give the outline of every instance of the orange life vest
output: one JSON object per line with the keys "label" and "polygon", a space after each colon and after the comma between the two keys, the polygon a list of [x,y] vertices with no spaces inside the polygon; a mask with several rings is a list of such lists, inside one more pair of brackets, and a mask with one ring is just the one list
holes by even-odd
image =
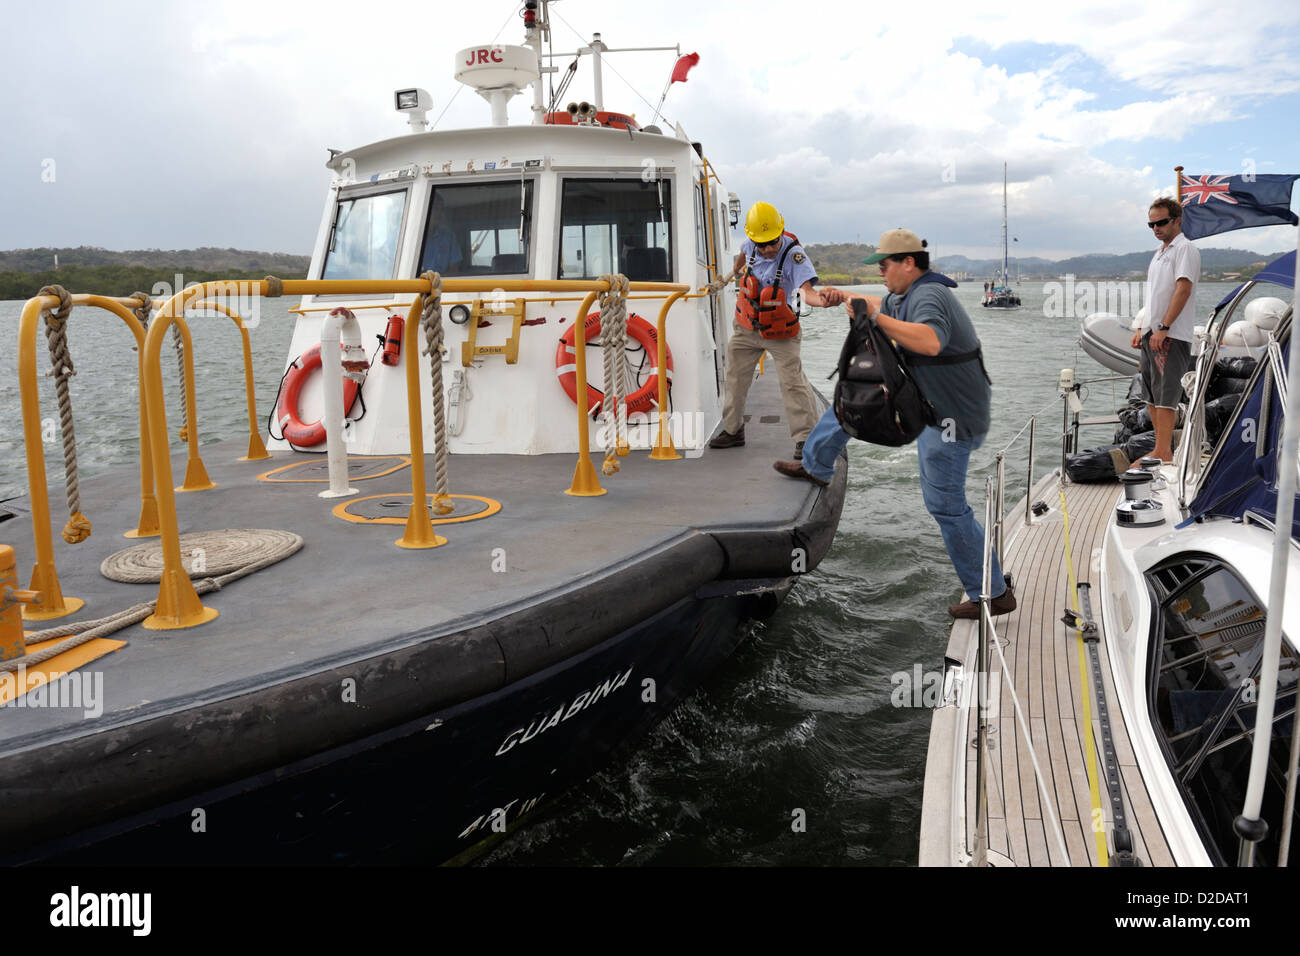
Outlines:
{"label": "orange life vest", "polygon": [[742,328],[759,331],[762,338],[781,339],[793,337],[799,333],[799,315],[787,305],[785,289],[780,288],[785,258],[798,243],[798,238],[791,233],[784,232],[793,241],[782,251],[772,285],[760,287],[757,277],[752,272],[754,254],[750,255],[743,272],[736,303],[735,320]]}

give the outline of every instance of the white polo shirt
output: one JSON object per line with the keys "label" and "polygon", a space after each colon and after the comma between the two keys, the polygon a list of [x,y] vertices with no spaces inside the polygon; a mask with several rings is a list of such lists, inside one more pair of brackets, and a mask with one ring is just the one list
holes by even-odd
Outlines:
{"label": "white polo shirt", "polygon": [[1152,331],[1163,321],[1179,278],[1188,278],[1192,285],[1191,295],[1171,326],[1168,337],[1192,343],[1194,337],[1196,289],[1200,272],[1200,254],[1196,246],[1181,233],[1166,246],[1162,245],[1155,253],[1148,269],[1147,306],[1142,332]]}

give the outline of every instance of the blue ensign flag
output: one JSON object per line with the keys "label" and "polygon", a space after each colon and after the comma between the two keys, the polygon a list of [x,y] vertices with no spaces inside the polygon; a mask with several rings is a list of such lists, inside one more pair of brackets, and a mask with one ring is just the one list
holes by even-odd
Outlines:
{"label": "blue ensign flag", "polygon": [[1276,224],[1298,224],[1297,214],[1290,211],[1292,186],[1299,175],[1263,174],[1248,176],[1209,175],[1195,176],[1181,174],[1182,232],[1189,240],[1249,227]]}

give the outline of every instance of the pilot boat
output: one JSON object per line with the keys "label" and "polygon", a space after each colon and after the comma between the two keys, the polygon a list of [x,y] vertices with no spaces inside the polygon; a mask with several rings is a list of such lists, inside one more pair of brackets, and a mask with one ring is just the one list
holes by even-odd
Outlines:
{"label": "pilot boat", "polygon": [[[1034,418],[1026,426],[1030,447],[1025,500],[1004,514],[998,506],[1008,446],[998,454],[999,478],[989,480],[989,551],[998,547],[1018,586],[1019,608],[1008,616],[955,624],[936,689],[925,779],[919,857],[921,865],[1070,866],[1284,865],[1295,845],[1294,746],[1300,610],[1285,588],[1300,575],[1300,527],[1295,518],[1297,443],[1282,436],[1283,419],[1299,415],[1292,301],[1268,328],[1259,363],[1216,442],[1206,441],[1206,395],[1224,337],[1266,281],[1295,288],[1294,252],[1229,295],[1210,321],[1197,362],[1185,427],[1172,464],[1146,458],[1123,476],[1122,486],[1069,484],[1057,468],[1034,481]],[[1080,386],[1067,368],[1060,384],[1065,420],[1078,422]]]}
{"label": "pilot boat", "polygon": [[[602,104],[599,33],[581,51],[595,66],[595,99],[563,107],[543,100],[548,4],[527,2],[521,46],[479,45],[458,53],[455,76],[490,102],[491,126],[441,132],[425,128],[431,97],[418,87],[395,93],[410,132],[330,155],[328,189],[307,279],[196,285],[161,303],[48,290],[25,305],[18,342],[29,494],[0,503],[5,605],[0,690],[0,819],[6,861],[304,862],[468,859],[630,747],[711,674],[745,636],[744,621],[769,614],[829,549],[843,504],[846,459],[827,488],[780,479],[768,465],[789,455],[790,436],[774,375],[760,375],[748,398],[747,446],[720,452],[706,446],[720,421],[734,293],[725,274],[740,206],[684,129],[647,126]],[[130,325],[137,347],[141,462],[79,481],[63,542],[52,536],[34,342],[42,317],[56,330],[98,308]],[[187,322],[204,314],[233,319],[249,356],[250,314],[271,295],[301,297],[270,429],[263,431],[247,365],[249,433],[206,444]],[[166,419],[160,352],[169,330],[181,339],[185,400],[180,441]],[[532,86],[532,123],[508,125],[506,101]],[[608,377],[588,379],[587,365],[605,361]],[[15,562],[36,561],[26,589]],[[71,361],[53,357],[56,385]]]}

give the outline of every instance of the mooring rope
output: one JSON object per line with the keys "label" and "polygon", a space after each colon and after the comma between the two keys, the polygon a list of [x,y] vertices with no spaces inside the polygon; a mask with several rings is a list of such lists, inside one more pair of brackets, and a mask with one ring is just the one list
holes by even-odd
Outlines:
{"label": "mooring rope", "polygon": [[140,291],[132,293],[130,297],[136,299],[140,304],[132,310],[135,315],[145,330],[147,331],[154,307],[153,301],[150,295]]}
{"label": "mooring rope", "polygon": [[714,294],[719,292],[734,281],[736,273],[734,271],[724,278],[720,277],[716,278],[704,287],[705,291],[710,294]]}
{"label": "mooring rope", "polygon": [[182,424],[179,434],[182,441],[188,440],[188,402],[186,384],[186,373],[184,357],[184,347],[182,335],[179,326],[181,320],[178,316],[173,321],[170,329],[177,360]]}
{"label": "mooring rope", "polygon": [[606,457],[601,469],[605,475],[611,475],[619,471],[618,456],[627,453],[628,447],[625,432],[626,424],[625,415],[619,414],[628,393],[626,362],[628,279],[622,275],[605,275],[600,278],[609,284],[609,289],[600,295],[600,321],[604,376],[604,397],[602,401],[602,412],[608,424],[607,429]]}
{"label": "mooring rope", "polygon": [[[297,552],[303,545],[303,540],[298,534],[271,529],[227,529],[181,535],[180,542],[182,552],[203,548],[212,550],[219,557],[235,553],[245,563],[226,573],[197,580],[194,585],[197,594],[202,595],[221,589],[232,582],[261,570]],[[25,634],[25,643],[30,646],[67,635],[67,639],[49,648],[12,660],[0,662],[0,671],[14,671],[21,667],[34,666],[91,640],[108,635],[143,620],[155,611],[156,601],[134,605],[117,613],[96,619],[67,624]],[[151,542],[118,552],[106,559],[101,567],[119,568],[122,575],[113,579],[141,583],[157,582],[161,575],[161,543]],[[152,570],[143,569],[150,562],[154,565]]]}
{"label": "mooring rope", "polygon": [[46,309],[43,313],[51,366],[47,375],[54,378],[64,458],[66,496],[70,517],[62,532],[62,536],[68,544],[77,544],[89,537],[93,527],[81,510],[75,437],[68,379],[77,374],[67,346],[67,320],[73,308],[70,294],[62,286],[54,285],[41,288],[39,295],[56,296],[59,300],[59,306],[52,310]]}
{"label": "mooring rope", "polygon": [[444,338],[441,303],[441,275],[434,271],[427,271],[419,277],[431,283],[431,291],[425,299],[421,315],[421,324],[425,334],[426,348],[421,352],[430,356],[432,401],[435,432],[435,489],[433,513],[445,516],[453,511],[449,493],[446,421],[441,352]]}

